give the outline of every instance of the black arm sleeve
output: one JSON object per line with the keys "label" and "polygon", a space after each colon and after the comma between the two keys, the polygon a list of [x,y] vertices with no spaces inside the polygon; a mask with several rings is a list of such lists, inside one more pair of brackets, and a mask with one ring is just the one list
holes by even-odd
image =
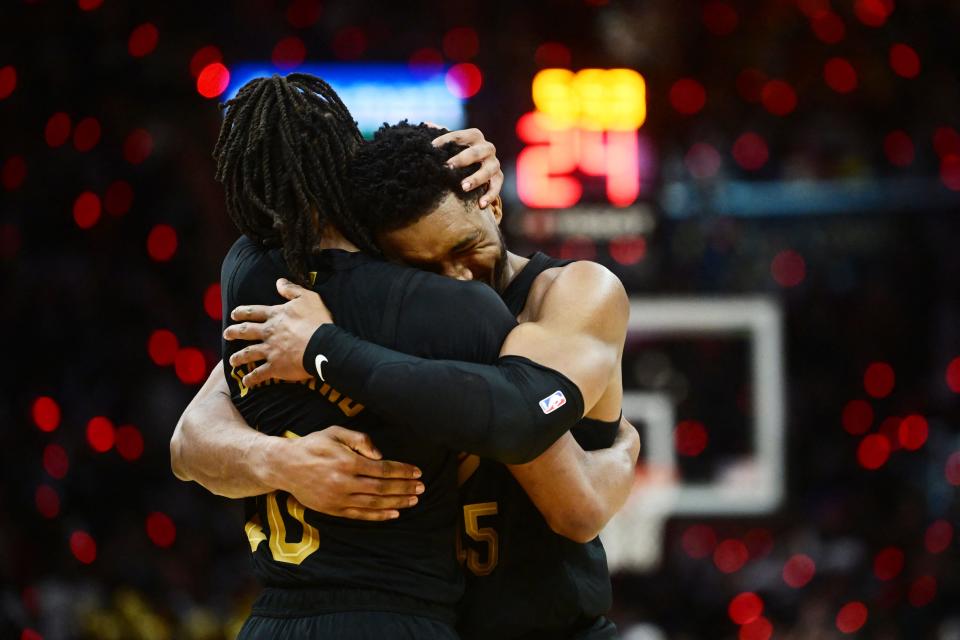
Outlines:
{"label": "black arm sleeve", "polygon": [[339,390],[350,395],[392,422],[406,426],[421,436],[442,444],[510,464],[519,464],[533,460],[580,420],[584,412],[582,395],[576,385],[560,373],[521,357],[504,356],[494,365],[417,358],[366,342],[332,325],[322,325],[313,335],[304,354],[304,368],[313,375],[334,382]]}

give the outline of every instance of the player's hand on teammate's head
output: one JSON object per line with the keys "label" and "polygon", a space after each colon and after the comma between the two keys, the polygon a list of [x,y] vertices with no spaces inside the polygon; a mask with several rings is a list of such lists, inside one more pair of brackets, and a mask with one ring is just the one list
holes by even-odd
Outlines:
{"label": "player's hand on teammate's head", "polygon": [[[484,208],[489,204],[493,203],[499,195],[504,181],[504,176],[493,144],[485,139],[483,133],[478,129],[472,128],[464,130],[451,131],[438,137],[431,142],[435,146],[441,146],[449,142],[454,142],[469,147],[447,161],[448,165],[455,168],[466,167],[476,163],[481,163],[480,169],[465,179],[462,184],[464,191],[470,191],[483,185],[487,185],[486,191],[479,201],[480,207]],[[435,126],[431,123],[424,123]]]}
{"label": "player's hand on teammate's head", "polygon": [[336,425],[298,438],[278,440],[273,464],[280,489],[289,492],[303,505],[313,510],[333,516],[372,521],[390,520],[399,517],[399,510],[414,506],[425,489],[424,484],[418,479],[422,473],[417,467],[405,463],[382,460],[381,454],[374,446],[368,434],[349,430]]}
{"label": "player's hand on teammate's head", "polygon": [[294,381],[304,380],[311,377],[303,367],[302,358],[308,342],[318,326],[333,322],[333,317],[317,293],[282,278],[277,281],[278,292],[289,301],[280,305],[242,305],[232,310],[231,319],[237,322],[226,329],[223,335],[226,340],[243,340],[257,342],[233,354],[230,359],[231,366],[235,368],[248,364],[261,362],[257,367],[243,377],[243,385],[251,387],[271,379]]}

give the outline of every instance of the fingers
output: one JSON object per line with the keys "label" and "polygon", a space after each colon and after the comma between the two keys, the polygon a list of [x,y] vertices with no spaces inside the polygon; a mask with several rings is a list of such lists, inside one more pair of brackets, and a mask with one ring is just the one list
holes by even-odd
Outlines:
{"label": "fingers", "polygon": [[334,426],[326,430],[334,439],[359,454],[373,460],[381,460],[382,454],[375,448],[369,434],[353,431],[342,427]]}
{"label": "fingers", "polygon": [[385,460],[375,461],[358,458],[358,464],[355,470],[356,475],[365,476],[376,478],[387,478],[416,479],[421,477],[422,473],[420,469],[413,465],[400,462]]}
{"label": "fingers", "polygon": [[414,506],[419,502],[417,496],[384,496],[360,494],[354,494],[349,497],[348,502],[349,508],[372,509],[402,509]]}
{"label": "fingers", "polygon": [[302,296],[307,290],[300,286],[284,278],[277,279],[276,285],[278,293],[287,300],[293,300]]}
{"label": "fingers", "polygon": [[480,207],[484,208],[491,203],[497,200],[503,185],[504,179],[504,175],[499,165],[499,160],[497,163],[497,170],[493,176],[490,179],[487,191],[481,198],[479,202]]}
{"label": "fingers", "polygon": [[[449,159],[446,164],[454,168],[458,168],[467,167],[473,164],[482,162],[490,158],[496,158],[495,154],[496,150],[495,146],[487,141],[468,147]],[[473,187],[483,183],[481,182],[474,182]]]}
{"label": "fingers", "polygon": [[246,305],[236,307],[231,313],[231,319],[238,322],[244,321],[253,322],[263,322],[270,317],[272,307],[264,305]]}
{"label": "fingers", "polygon": [[265,324],[256,322],[243,322],[229,326],[225,329],[223,335],[226,340],[236,340],[259,341],[263,340],[266,333]]}
{"label": "fingers", "polygon": [[229,360],[230,365],[235,368],[247,364],[267,359],[266,348],[261,342],[247,347],[233,354]]}
{"label": "fingers", "polygon": [[475,128],[471,129],[452,131],[442,135],[432,141],[433,146],[439,147],[449,142],[456,142],[463,145],[469,146],[484,141],[484,137],[481,131]]}
{"label": "fingers", "polygon": [[271,366],[270,362],[265,362],[243,377],[243,385],[249,388],[256,386],[271,379]]}
{"label": "fingers", "polygon": [[399,517],[399,512],[395,510],[381,510],[371,509],[347,508],[336,514],[341,517],[358,520],[373,521],[383,521],[395,519]]}
{"label": "fingers", "polygon": [[407,498],[422,494],[426,487],[421,481],[405,479],[386,479],[359,477],[354,484],[353,493],[380,496],[399,496]]}

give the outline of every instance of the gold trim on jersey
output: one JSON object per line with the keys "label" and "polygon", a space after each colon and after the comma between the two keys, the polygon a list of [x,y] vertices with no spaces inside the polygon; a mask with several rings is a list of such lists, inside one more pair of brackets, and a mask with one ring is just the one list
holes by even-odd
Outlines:
{"label": "gold trim on jersey", "polygon": [[321,384],[318,390],[316,378],[294,382],[290,382],[272,378],[253,387],[247,387],[243,382],[243,377],[254,370],[261,362],[244,364],[239,368],[235,367],[231,368],[231,376],[238,386],[241,398],[245,397],[252,389],[278,384],[298,384],[303,385],[313,391],[317,391],[335,405],[346,417],[351,418],[363,411],[365,406],[344,395],[326,383]]}

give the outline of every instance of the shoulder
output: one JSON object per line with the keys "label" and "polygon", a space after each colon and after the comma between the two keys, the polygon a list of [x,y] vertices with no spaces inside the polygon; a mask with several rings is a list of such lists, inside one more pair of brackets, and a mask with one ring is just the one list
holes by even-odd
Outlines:
{"label": "shoulder", "polygon": [[548,269],[538,276],[531,291],[531,321],[541,319],[547,313],[555,313],[561,308],[567,307],[583,318],[600,317],[612,314],[614,319],[621,317],[625,323],[629,310],[629,301],[624,287],[619,278],[603,265],[588,261],[577,261],[564,266]]}
{"label": "shoulder", "polygon": [[277,300],[282,301],[275,288],[276,279],[290,276],[278,252],[259,245],[245,236],[241,236],[229,250],[223,262],[221,272],[221,285],[224,297],[231,306],[241,303],[248,304],[274,304]]}
{"label": "shoulder", "polygon": [[400,323],[403,329],[397,332],[406,340],[429,345],[431,353],[426,357],[437,357],[481,362],[494,360],[505,337],[516,325],[516,320],[497,293],[490,286],[477,282],[464,282],[418,270],[410,279],[401,304]]}

